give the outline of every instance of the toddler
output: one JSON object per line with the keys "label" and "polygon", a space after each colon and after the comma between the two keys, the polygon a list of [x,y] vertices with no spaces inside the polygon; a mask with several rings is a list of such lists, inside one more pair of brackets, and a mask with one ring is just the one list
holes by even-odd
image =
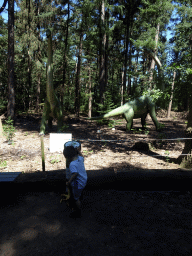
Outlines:
{"label": "toddler", "polygon": [[69,163],[69,167],[66,181],[66,185],[67,187],[70,191],[74,206],[74,210],[70,215],[70,217],[80,217],[81,215],[81,206],[80,197],[84,188],[85,188],[87,181],[87,174],[84,165],[84,159],[78,149],[73,146],[69,146],[65,147],[63,152],[64,156]]}

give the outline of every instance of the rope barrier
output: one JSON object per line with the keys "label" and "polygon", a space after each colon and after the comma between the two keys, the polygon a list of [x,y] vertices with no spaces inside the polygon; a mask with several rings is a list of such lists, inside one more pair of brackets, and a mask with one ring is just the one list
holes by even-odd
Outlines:
{"label": "rope barrier", "polygon": [[[123,142],[127,141],[128,142],[132,141],[136,142],[141,141],[148,141],[144,139],[138,139],[138,141],[132,140],[131,139],[127,140],[98,140],[83,139],[79,139],[75,138],[77,141],[81,141],[96,142],[100,141],[101,142]],[[149,138],[148,140],[158,141],[162,140],[160,141],[173,141],[188,140],[192,140],[192,138],[181,138],[165,139],[151,139]],[[148,155],[140,156],[142,155],[136,156],[132,156],[128,155],[132,158],[141,157],[164,157],[171,158],[175,156],[171,156],[167,154],[161,155],[157,154],[159,155]],[[187,156],[192,154],[181,154],[178,156]],[[121,155],[120,157],[122,157]]]}
{"label": "rope barrier", "polygon": [[150,138],[147,140],[143,138],[139,138],[137,141],[135,140],[130,140],[132,139],[126,140],[108,140],[102,139],[98,140],[84,139],[79,139],[75,138],[75,140],[80,141],[84,141],[95,142],[99,141],[104,142],[127,142],[134,141],[132,142],[142,141],[161,141],[159,140],[164,141],[169,141],[173,140],[174,142],[174,140],[178,141],[183,140],[192,140],[192,138],[181,138],[165,139],[150,139]]}
{"label": "rope barrier", "polygon": [[[170,158],[175,157],[170,155],[164,154],[166,155],[146,155],[142,156],[140,155],[134,156],[130,156],[131,158],[140,157],[163,157]],[[181,154],[178,156],[187,156],[191,154],[189,154]]]}

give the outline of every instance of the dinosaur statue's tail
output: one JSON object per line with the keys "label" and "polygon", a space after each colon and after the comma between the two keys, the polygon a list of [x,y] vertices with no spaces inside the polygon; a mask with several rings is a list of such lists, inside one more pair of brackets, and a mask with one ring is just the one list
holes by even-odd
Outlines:
{"label": "dinosaur statue's tail", "polygon": [[113,116],[120,115],[126,112],[129,108],[126,103],[125,105],[124,103],[124,105],[117,108],[111,111],[106,114],[102,115],[98,117],[93,117],[89,119],[93,120],[97,120],[105,118],[108,118]]}

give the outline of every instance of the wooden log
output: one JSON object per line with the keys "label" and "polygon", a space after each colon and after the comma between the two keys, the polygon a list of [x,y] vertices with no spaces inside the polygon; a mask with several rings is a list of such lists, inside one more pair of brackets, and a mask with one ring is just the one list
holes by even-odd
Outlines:
{"label": "wooden log", "polygon": [[[119,171],[115,172],[112,167],[111,169],[95,170],[87,170],[88,178],[86,189],[88,190],[103,189],[132,190],[191,190],[192,178],[192,170],[181,169],[175,170],[168,169],[164,170],[150,169],[151,170],[135,169],[131,169],[127,171]],[[65,171],[61,170],[57,171],[51,171],[31,173],[27,173],[21,174],[13,183],[23,185],[27,188],[25,189],[34,188],[35,191],[39,187],[40,191],[52,190],[65,190]]]}

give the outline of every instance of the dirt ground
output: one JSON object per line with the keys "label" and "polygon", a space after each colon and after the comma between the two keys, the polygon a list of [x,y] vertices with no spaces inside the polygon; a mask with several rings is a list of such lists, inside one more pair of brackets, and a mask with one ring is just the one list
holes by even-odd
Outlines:
{"label": "dirt ground", "polygon": [[[97,170],[108,167],[116,168],[118,164],[121,164],[121,168],[130,168],[130,166],[147,169],[177,169],[180,167],[173,163],[172,159],[176,159],[181,153],[184,145],[184,141],[154,141],[157,139],[167,139],[184,138],[185,125],[187,113],[176,113],[172,112],[172,116],[169,120],[165,118],[165,114],[162,110],[159,114],[158,119],[164,126],[163,132],[156,132],[155,127],[150,117],[147,123],[148,131],[142,132],[138,130],[141,128],[140,119],[134,119],[134,125],[135,131],[128,133],[125,132],[125,128],[126,122],[122,119],[118,125],[113,130],[106,125],[99,127],[95,121],[89,121],[84,118],[77,120],[72,117],[67,120],[69,127],[66,132],[72,133],[72,140],[81,140],[82,152],[85,158],[85,165],[87,170]],[[0,172],[10,172],[14,171],[31,172],[42,171],[39,130],[41,117],[37,115],[30,116],[18,116],[16,122],[16,131],[12,146],[8,144],[5,137],[0,137]],[[65,169],[65,161],[62,153],[50,153],[49,148],[49,133],[47,133],[44,138],[46,163],[46,171]],[[149,152],[141,152],[131,149],[137,141],[145,141],[151,145]],[[88,141],[89,140],[118,140],[114,142]],[[56,123],[54,123],[53,128],[50,132],[56,132]],[[100,129],[101,133],[96,132]]]}
{"label": "dirt ground", "polygon": [[[107,189],[98,189],[91,191],[85,190],[82,205],[82,217],[78,219],[69,219],[70,210],[65,203],[60,204],[60,194],[56,191],[46,192],[24,191],[18,195],[16,200],[12,200],[1,206],[0,215],[0,255],[5,256],[76,255],[144,255],[150,256],[167,255],[192,255],[192,205],[191,196],[188,192],[181,193],[180,188],[176,191],[143,191],[141,187],[136,187],[134,191]],[[77,120],[71,116],[68,120],[69,130],[72,134],[73,139],[86,139],[82,142],[82,152],[85,158],[85,166],[87,170],[102,170],[102,168],[113,168],[117,171],[133,168],[150,169],[173,169],[177,171],[180,167],[173,162],[181,153],[184,145],[182,141],[154,141],[154,139],[171,138],[183,138],[186,125],[186,113],[172,113],[172,117],[167,121],[162,110],[158,115],[158,120],[165,125],[163,131],[159,133],[155,131],[155,127],[150,119],[146,122],[149,132],[139,132],[140,120],[134,120],[134,126],[135,130],[129,133],[125,133],[125,121],[117,125],[114,130],[106,126],[102,127],[96,126],[95,122],[88,121],[83,118]],[[0,172],[16,171],[29,172],[42,171],[41,160],[39,131],[40,123],[40,118],[35,115],[18,117],[16,121],[16,134],[13,145],[8,145],[5,138],[1,138],[0,158],[1,162]],[[47,132],[45,139],[46,171],[65,169],[65,163],[62,153],[49,153],[49,135]],[[150,142],[150,150],[146,151],[135,150],[132,148],[138,140]],[[87,139],[95,140],[97,139],[118,140],[118,142],[87,141]],[[97,129],[101,129],[101,134],[97,134]],[[52,132],[57,131],[54,125]],[[0,191],[6,195],[7,191]]]}
{"label": "dirt ground", "polygon": [[65,255],[70,256],[85,256],[112,255],[116,256],[128,255],[159,256],[166,255],[171,256],[175,255],[192,256],[192,234],[191,230],[192,216],[191,212],[192,208],[191,196],[187,194],[180,195],[175,192],[141,191],[129,191],[99,190],[93,191],[85,191],[82,208],[83,213],[81,219],[69,219],[69,210],[65,204],[59,204],[59,195],[54,192],[47,192],[39,193],[31,192],[20,196],[17,203],[7,206],[1,207],[0,216],[1,221],[0,230],[0,256],[50,256],[54,255],[61,256]]}

